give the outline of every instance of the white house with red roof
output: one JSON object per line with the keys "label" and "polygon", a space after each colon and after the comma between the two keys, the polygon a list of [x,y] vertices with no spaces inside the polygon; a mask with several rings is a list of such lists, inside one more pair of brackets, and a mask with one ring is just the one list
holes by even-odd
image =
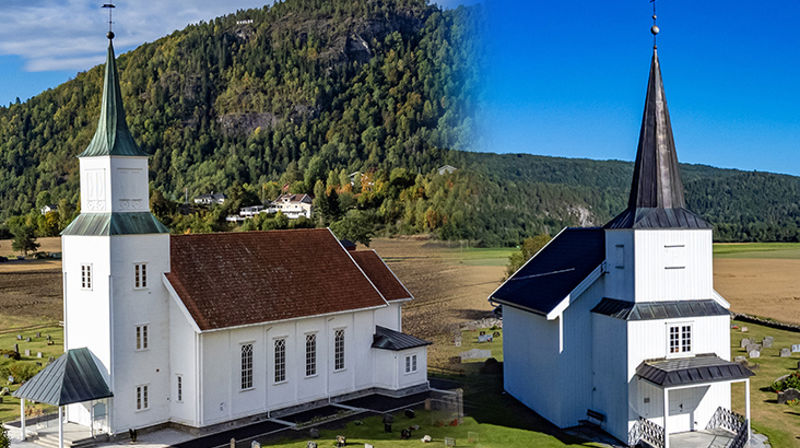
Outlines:
{"label": "white house with red roof", "polygon": [[112,45],[109,41],[101,116],[95,137],[80,157],[81,214],[62,232],[65,358],[20,387],[20,398],[51,403],[66,411],[64,419],[110,435],[168,424],[194,428],[265,419],[288,412],[370,394],[401,396],[427,390],[427,341],[402,333],[402,305],[414,298],[374,251],[347,251],[329,229],[317,229],[174,236],[150,213],[148,197],[148,156],[135,144],[126,125]]}
{"label": "white house with red roof", "polygon": [[313,198],[307,194],[296,194],[286,193],[269,203],[268,207],[263,211],[267,213],[276,213],[279,211],[291,219],[296,219],[302,216],[310,219],[313,208]]}
{"label": "white house with red roof", "polygon": [[[713,289],[712,226],[687,209],[657,54],[654,48],[628,208],[602,228],[566,228],[489,296],[492,302],[502,305],[504,324],[504,390],[560,428],[592,423],[633,447],[642,442],[655,447],[701,446],[688,440],[716,439],[720,446],[743,446],[749,439],[749,369],[743,364],[731,362],[729,303]],[[744,382],[745,416],[731,411],[731,383]]]}

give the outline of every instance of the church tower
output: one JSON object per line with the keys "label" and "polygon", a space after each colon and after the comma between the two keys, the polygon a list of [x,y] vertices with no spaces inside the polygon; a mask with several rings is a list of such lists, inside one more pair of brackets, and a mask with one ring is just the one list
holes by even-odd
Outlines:
{"label": "church tower", "polygon": [[606,224],[606,257],[609,276],[607,296],[629,301],[644,302],[705,299],[714,297],[712,267],[712,227],[700,217],[686,209],[684,194],[657,51],[654,46],[630,195],[627,209]]}
{"label": "church tower", "polygon": [[[126,122],[113,45],[114,32],[110,32],[101,109],[97,130],[88,146],[80,155],[80,214],[62,233],[65,340],[65,349],[87,347],[101,365],[113,395],[101,410],[95,409],[95,425],[112,434],[163,422],[169,419],[169,391],[168,308],[167,295],[161,280],[162,274],[170,270],[169,231],[149,211],[148,155],[139,148],[132,137]],[[88,425],[92,414],[88,404],[70,405],[68,412],[68,420]]]}

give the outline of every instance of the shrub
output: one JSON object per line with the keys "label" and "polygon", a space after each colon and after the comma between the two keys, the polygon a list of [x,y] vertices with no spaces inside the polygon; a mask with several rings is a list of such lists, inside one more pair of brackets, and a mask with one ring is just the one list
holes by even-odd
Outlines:
{"label": "shrub", "polygon": [[776,381],[771,385],[771,389],[775,392],[781,392],[787,389],[791,388],[800,389],[800,371],[796,371],[788,375],[784,378],[780,379]]}
{"label": "shrub", "polygon": [[28,362],[15,362],[10,364],[8,368],[10,374],[14,376],[15,381],[20,382],[24,382],[28,380],[37,374],[41,368],[35,364]]}

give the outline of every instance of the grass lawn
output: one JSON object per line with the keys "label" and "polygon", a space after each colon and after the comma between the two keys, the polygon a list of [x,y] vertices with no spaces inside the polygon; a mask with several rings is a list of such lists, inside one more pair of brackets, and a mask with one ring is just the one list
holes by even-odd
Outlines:
{"label": "grass lawn", "polygon": [[447,253],[451,255],[460,264],[476,266],[508,266],[509,258],[512,254],[519,249],[502,247],[496,248],[468,248],[454,248],[446,249]]}
{"label": "grass lawn", "polygon": [[[35,366],[39,362],[46,366],[49,356],[58,357],[63,353],[63,328],[56,326],[38,329],[16,332],[8,332],[0,334],[0,349],[13,350],[15,343],[19,344],[20,353],[23,355],[20,361],[0,357],[0,372],[4,372],[0,378],[0,386],[7,387],[7,367],[14,363],[23,363]],[[3,401],[0,405],[0,422],[19,419],[19,400],[9,396],[3,396]],[[46,335],[51,335],[54,345],[47,345]],[[13,391],[19,388],[19,383],[8,387]],[[30,357],[23,356],[26,349],[30,349],[31,353]],[[44,358],[38,359],[36,356],[37,352],[42,352]],[[17,333],[23,336],[22,342],[16,339]],[[25,337],[32,337],[32,343],[25,342]],[[41,338],[36,337],[36,332],[41,332]]]}
{"label": "grass lawn", "polygon": [[792,259],[800,259],[800,243],[715,243],[713,246],[713,253],[714,257],[723,258],[749,258]]}
{"label": "grass lawn", "polygon": [[[790,348],[792,344],[800,344],[800,333],[780,330],[753,324],[734,321],[735,325],[748,327],[748,332],[744,333],[736,329],[732,330],[731,341],[731,357],[745,355],[745,350],[740,348],[740,342],[744,337],[760,343],[764,336],[774,336],[774,343],[772,347],[763,349],[760,358],[750,361],[759,365],[754,371],[757,375],[751,378],[751,411],[754,430],[767,436],[772,447],[800,447],[800,441],[796,436],[800,431],[800,410],[789,406],[777,404],[776,394],[768,389],[775,379],[796,370],[800,354],[794,353],[790,358],[782,358],[778,356],[781,348]],[[732,390],[734,410],[744,415],[744,384],[733,384]]]}

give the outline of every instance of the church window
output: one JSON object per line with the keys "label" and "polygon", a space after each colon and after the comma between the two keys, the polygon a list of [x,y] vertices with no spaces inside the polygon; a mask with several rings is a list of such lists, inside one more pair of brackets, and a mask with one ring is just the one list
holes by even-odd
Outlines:
{"label": "church window", "polygon": [[306,335],[306,376],[312,376],[316,375],[317,371],[316,362],[316,333],[311,333]]}
{"label": "church window", "polygon": [[253,344],[251,343],[241,345],[241,389],[244,390],[253,388]]}
{"label": "church window", "polygon": [[672,244],[664,246],[665,250],[665,269],[670,270],[678,269],[679,270],[685,269],[687,264],[686,255],[686,249],[684,244]]}
{"label": "church window", "polygon": [[624,245],[615,245],[615,267],[618,269],[624,269],[625,265],[625,258]]}
{"label": "church window", "polygon": [[274,339],[274,383],[280,383],[286,381],[286,338]]}
{"label": "church window", "polygon": [[343,370],[345,367],[345,333],[344,329],[335,330],[334,345],[334,371]]}
{"label": "church window", "polygon": [[408,374],[417,372],[417,356],[418,355],[414,354],[413,355],[409,355],[405,356],[405,373]]}
{"label": "church window", "polygon": [[669,326],[668,336],[669,354],[673,355],[692,352],[692,324],[681,324],[679,325],[673,325]]}
{"label": "church window", "polygon": [[142,289],[147,288],[147,263],[136,263],[134,266],[134,289]]}
{"label": "church window", "polygon": [[81,289],[92,290],[92,264],[82,264],[81,267]]}
{"label": "church window", "polygon": [[148,385],[140,385],[136,387],[136,409],[137,411],[149,409]]}
{"label": "church window", "polygon": [[147,350],[149,346],[149,325],[144,324],[142,325],[136,325],[136,350],[139,351],[143,350]]}
{"label": "church window", "polygon": [[183,379],[182,375],[177,375],[176,378],[176,401],[180,403],[183,402],[183,393],[182,395],[183,389],[183,383],[182,379]]}

